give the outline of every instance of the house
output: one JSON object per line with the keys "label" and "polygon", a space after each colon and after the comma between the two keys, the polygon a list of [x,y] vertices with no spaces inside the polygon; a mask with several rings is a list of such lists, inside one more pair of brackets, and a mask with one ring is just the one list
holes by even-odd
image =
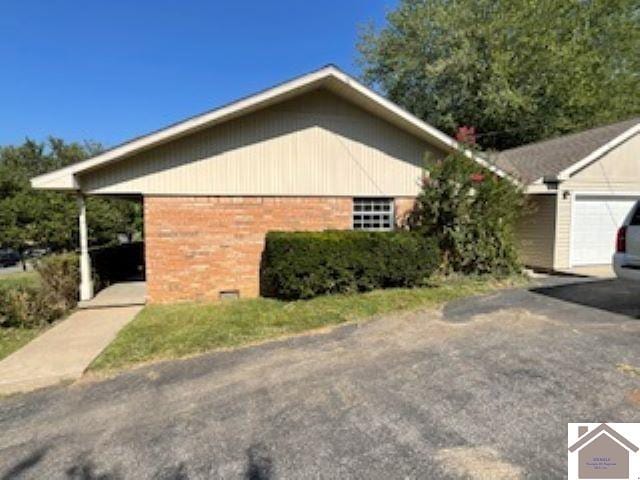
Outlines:
{"label": "house", "polygon": [[521,180],[531,201],[532,211],[524,218],[519,230],[521,257],[525,264],[547,270],[562,270],[587,265],[610,264],[615,245],[616,231],[640,194],[640,117],[633,119],[504,151],[497,155],[495,162],[498,167]]}
{"label": "house", "polygon": [[230,104],[125,143],[95,157],[32,179],[33,188],[74,192],[78,195],[81,254],[81,299],[93,296],[87,247],[86,205],[83,198],[88,195],[127,196],[143,201],[147,299],[151,302],[170,302],[188,300],[216,300],[227,296],[254,297],[259,294],[260,259],[267,230],[390,229],[412,206],[419,189],[425,157],[440,158],[461,147],[453,139],[405,111],[336,68],[331,65]]}
{"label": "house", "polygon": [[579,439],[568,448],[571,453],[578,451],[578,479],[616,479],[629,478],[629,452],[637,452],[639,448],[606,424],[602,424],[589,432],[587,426],[579,426]]}

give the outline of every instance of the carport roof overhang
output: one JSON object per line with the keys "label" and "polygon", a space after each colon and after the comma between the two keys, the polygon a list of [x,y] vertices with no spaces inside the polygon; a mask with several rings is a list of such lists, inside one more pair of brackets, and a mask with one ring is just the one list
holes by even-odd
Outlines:
{"label": "carport roof overhang", "polygon": [[449,136],[421,120],[375,92],[331,64],[318,70],[302,76],[208,112],[188,119],[144,136],[138,137],[82,162],[33,178],[30,182],[35,189],[78,191],[82,190],[78,177],[149,149],[266,107],[318,88],[326,88],[343,97],[371,113],[380,117],[402,129],[446,151],[460,151],[500,176],[507,177],[506,173],[472,152]]}

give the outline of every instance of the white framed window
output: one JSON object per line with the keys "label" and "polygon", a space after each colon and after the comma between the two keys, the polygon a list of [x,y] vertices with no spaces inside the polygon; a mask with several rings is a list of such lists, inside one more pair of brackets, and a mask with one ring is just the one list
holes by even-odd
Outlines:
{"label": "white framed window", "polygon": [[390,231],[394,229],[395,220],[394,209],[394,198],[353,198],[353,230],[381,231]]}

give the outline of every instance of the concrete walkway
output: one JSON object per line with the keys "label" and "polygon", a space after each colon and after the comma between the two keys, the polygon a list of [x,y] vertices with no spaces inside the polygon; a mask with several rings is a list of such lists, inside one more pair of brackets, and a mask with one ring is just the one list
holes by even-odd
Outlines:
{"label": "concrete walkway", "polygon": [[[121,328],[125,326],[143,308],[144,296],[140,297],[140,285],[136,285],[137,289],[120,287],[116,284],[104,290],[103,301],[96,302],[96,308],[79,309],[67,318],[51,328],[22,348],[0,361],[0,394],[8,394],[28,391],[65,381],[78,379],[90,364],[115,337]],[[110,304],[115,305],[119,304],[124,306],[106,306]],[[137,298],[137,304],[131,304]],[[119,298],[118,292],[124,293]],[[133,295],[137,291],[138,296]]]}
{"label": "concrete walkway", "polygon": [[94,308],[117,307],[140,305],[145,304],[146,298],[146,283],[141,281],[135,281],[131,282],[126,282],[116,283],[100,291],[91,300],[78,302],[78,308]]}

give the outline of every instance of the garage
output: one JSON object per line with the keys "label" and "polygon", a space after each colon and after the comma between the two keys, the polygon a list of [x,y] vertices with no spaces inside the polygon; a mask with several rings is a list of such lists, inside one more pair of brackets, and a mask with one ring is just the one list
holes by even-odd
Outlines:
{"label": "garage", "polygon": [[580,266],[611,265],[617,230],[640,195],[640,116],[615,123],[522,146],[499,153],[494,159],[498,167],[511,174],[521,182],[528,197],[530,206],[516,232],[519,243],[519,255],[524,264],[534,269],[564,272]]}
{"label": "garage", "polygon": [[576,195],[573,208],[571,235],[571,266],[606,264],[610,262],[615,249],[615,240],[617,230],[635,203],[636,197],[624,196]]}

